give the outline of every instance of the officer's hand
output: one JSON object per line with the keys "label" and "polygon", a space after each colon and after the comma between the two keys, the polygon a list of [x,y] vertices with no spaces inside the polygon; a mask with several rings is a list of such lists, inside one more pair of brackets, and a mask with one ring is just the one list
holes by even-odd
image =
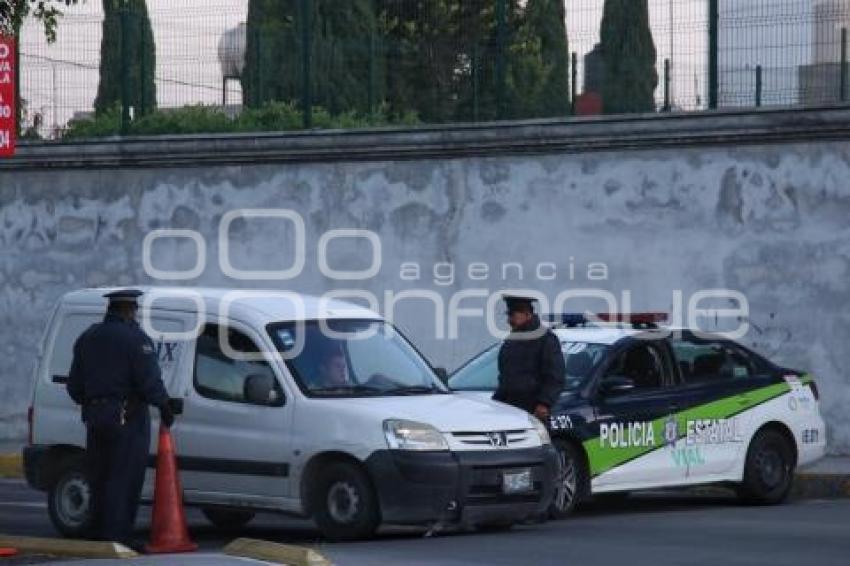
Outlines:
{"label": "officer's hand", "polygon": [[168,403],[165,403],[159,407],[161,423],[167,428],[169,428],[173,425],[175,417],[173,412],[171,408]]}
{"label": "officer's hand", "polygon": [[550,410],[547,406],[542,404],[538,404],[535,408],[534,413],[535,417],[542,421],[549,418],[550,414]]}

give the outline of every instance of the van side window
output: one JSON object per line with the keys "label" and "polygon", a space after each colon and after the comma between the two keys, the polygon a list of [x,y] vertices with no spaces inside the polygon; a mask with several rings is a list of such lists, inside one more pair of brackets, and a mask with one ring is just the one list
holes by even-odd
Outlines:
{"label": "van side window", "polygon": [[79,336],[93,324],[102,321],[103,314],[71,313],[64,316],[61,322],[53,344],[50,361],[50,373],[47,377],[48,381],[54,376],[68,377],[73,356],[73,346]]}
{"label": "van side window", "polygon": [[[222,350],[218,337],[224,327],[208,324],[197,340],[195,360],[194,385],[199,394],[208,398],[232,402],[268,405],[283,405],[283,392],[275,377],[272,369],[266,361],[234,359],[227,356]],[[248,336],[232,328],[227,328],[226,342],[234,351],[254,354],[261,352]],[[261,380],[273,384],[268,402],[250,401],[246,392],[251,386],[251,379],[256,380],[257,376],[263,376]]]}
{"label": "van side window", "polygon": [[695,383],[707,383],[737,379],[747,379],[756,373],[756,364],[746,352],[730,344],[720,340],[703,340],[684,337],[680,340],[673,340],[671,344],[683,379],[686,384]]}

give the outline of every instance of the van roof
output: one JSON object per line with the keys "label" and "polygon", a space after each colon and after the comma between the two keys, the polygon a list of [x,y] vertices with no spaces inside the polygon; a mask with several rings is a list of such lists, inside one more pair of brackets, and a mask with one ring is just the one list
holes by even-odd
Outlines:
{"label": "van roof", "polygon": [[199,287],[139,286],[88,288],[66,293],[61,300],[65,305],[96,306],[106,309],[107,301],[105,294],[119,289],[128,288],[138,289],[145,294],[139,299],[141,305],[147,299],[153,307],[159,310],[194,312],[202,305],[207,313],[215,316],[228,315],[232,318],[264,325],[271,322],[302,320],[356,318],[382,320],[381,316],[371,310],[340,300],[322,298],[290,291],[276,290]]}

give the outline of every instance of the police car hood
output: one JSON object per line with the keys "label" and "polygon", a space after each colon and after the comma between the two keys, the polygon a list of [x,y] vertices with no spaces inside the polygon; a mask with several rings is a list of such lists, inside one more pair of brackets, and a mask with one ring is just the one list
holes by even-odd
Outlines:
{"label": "police car hood", "polygon": [[346,405],[384,415],[388,418],[403,419],[429,424],[442,432],[464,432],[514,430],[526,430],[532,428],[527,413],[515,408],[483,398],[472,398],[466,395],[452,394],[434,394],[432,395],[419,395],[346,399]]}

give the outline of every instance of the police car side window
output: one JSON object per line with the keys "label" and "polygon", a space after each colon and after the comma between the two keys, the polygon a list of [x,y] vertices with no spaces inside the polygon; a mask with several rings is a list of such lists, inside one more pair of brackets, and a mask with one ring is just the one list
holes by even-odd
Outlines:
{"label": "police car side window", "polygon": [[[266,362],[231,358],[222,350],[219,340],[219,334],[224,328],[217,325],[207,325],[197,340],[195,362],[194,385],[200,395],[213,399],[241,403],[249,403],[245,396],[245,387],[248,377],[254,375],[264,375],[269,377],[275,385],[278,394],[282,397],[282,392],[271,367]],[[248,353],[259,353],[258,349],[251,339],[239,331],[229,328],[226,342],[234,351]]]}
{"label": "police car side window", "polygon": [[634,384],[634,391],[657,389],[662,386],[664,373],[662,356],[656,347],[647,343],[639,343],[618,354],[606,371],[605,377],[623,377],[631,379]]}
{"label": "police car side window", "polygon": [[732,345],[719,340],[700,340],[684,337],[682,339],[672,341],[672,347],[683,379],[686,384],[695,383],[706,383],[738,379],[746,379],[755,374],[754,361],[742,350]]}

